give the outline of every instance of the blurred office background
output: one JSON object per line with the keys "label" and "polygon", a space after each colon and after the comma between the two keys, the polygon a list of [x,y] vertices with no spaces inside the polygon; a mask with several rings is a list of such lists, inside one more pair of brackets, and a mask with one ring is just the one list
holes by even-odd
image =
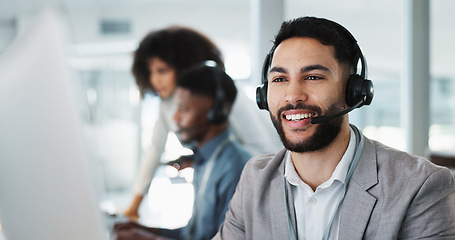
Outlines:
{"label": "blurred office background", "polygon": [[[48,5],[56,5],[61,10],[69,39],[68,53],[70,69],[76,74],[74,80],[81,88],[77,91],[79,114],[84,124],[92,163],[97,166],[103,190],[107,195],[120,192],[130,198],[130,191],[142,152],[149,144],[159,100],[155,96],[147,95],[141,100],[131,72],[132,53],[143,36],[150,31],[172,25],[182,25],[194,28],[208,35],[222,49],[227,71],[253,101],[255,97],[255,88],[260,82],[259,73],[263,58],[270,47],[273,37],[282,21],[306,15],[311,15],[335,20],[349,29],[357,39],[368,62],[368,78],[374,82],[375,96],[371,105],[354,111],[350,115],[351,122],[360,127],[368,137],[381,141],[393,147],[421,155],[436,152],[450,153],[455,151],[455,40],[455,1],[449,0],[376,0],[372,1],[356,0],[337,1],[295,0],[80,0],[47,1],[43,0],[0,0],[0,53],[31,26],[36,16]],[[171,135],[162,162],[174,159],[184,152],[175,137]],[[163,176],[165,169],[161,168],[158,177]]]}

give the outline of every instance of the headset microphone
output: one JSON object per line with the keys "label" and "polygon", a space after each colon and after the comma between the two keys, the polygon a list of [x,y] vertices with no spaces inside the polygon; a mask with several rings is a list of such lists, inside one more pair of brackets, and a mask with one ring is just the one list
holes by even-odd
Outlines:
{"label": "headset microphone", "polygon": [[348,113],[363,104],[364,100],[358,102],[358,103],[351,107],[335,114],[326,116],[320,116],[311,118],[310,122],[313,124],[317,124],[339,117]]}
{"label": "headset microphone", "polygon": [[185,128],[181,128],[175,132],[178,132],[176,133],[188,132],[196,130],[207,126],[211,124],[210,122],[206,122],[204,123],[195,125],[190,127]]}

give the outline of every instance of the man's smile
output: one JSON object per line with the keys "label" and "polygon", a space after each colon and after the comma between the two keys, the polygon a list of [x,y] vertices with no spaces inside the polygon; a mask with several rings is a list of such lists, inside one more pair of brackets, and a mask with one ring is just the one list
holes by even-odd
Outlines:
{"label": "man's smile", "polygon": [[297,103],[296,105],[291,105],[289,104],[279,110],[278,113],[284,124],[292,128],[301,128],[309,124],[311,118],[319,115],[321,111],[319,107],[305,104],[301,103]]}
{"label": "man's smile", "polygon": [[287,113],[283,113],[283,116],[286,120],[291,121],[300,121],[306,119],[308,119],[316,115],[317,114],[313,112],[307,113],[295,113],[295,110],[293,114],[292,112]]}

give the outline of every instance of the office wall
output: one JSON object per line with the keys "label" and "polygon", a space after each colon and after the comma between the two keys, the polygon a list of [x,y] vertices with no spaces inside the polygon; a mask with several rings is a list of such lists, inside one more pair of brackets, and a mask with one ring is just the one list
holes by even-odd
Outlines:
{"label": "office wall", "polygon": [[[244,66],[249,64],[251,51],[251,2],[247,0],[206,0],[100,1],[67,1],[57,1],[65,13],[71,45],[69,50],[70,58],[69,63],[78,77],[84,91],[80,92],[81,115],[85,120],[92,138],[91,144],[96,150],[95,156],[107,170],[105,178],[110,189],[129,188],[142,151],[150,141],[150,134],[157,99],[150,97],[143,101],[139,101],[133,78],[130,73],[131,54],[138,42],[148,31],[174,24],[180,24],[196,28],[209,36],[222,48],[226,61],[238,63],[228,67],[236,79],[246,84],[248,93],[254,98],[254,88],[258,80],[248,78],[248,71],[241,72]],[[386,0],[365,1],[361,0],[338,1],[334,0],[319,1],[313,0],[285,0],[284,5],[285,20],[309,14],[337,21],[346,26],[356,37],[368,62],[369,77],[375,84],[375,97],[371,106],[353,111],[350,115],[351,121],[359,126],[368,136],[400,149],[404,148],[404,132],[400,125],[400,100],[403,63],[403,30],[404,1]],[[431,107],[430,148],[437,150],[449,150],[455,148],[455,90],[454,45],[451,40],[455,38],[453,9],[455,2],[450,0],[432,0],[430,5],[431,57]],[[0,50],[25,29],[39,9],[39,1],[24,0],[18,1],[9,0],[15,8],[1,4],[0,17],[0,29]],[[102,34],[101,29],[102,20],[129,22],[129,32],[117,34]],[[21,10],[21,4],[29,7]],[[124,173],[119,179],[119,173]]]}

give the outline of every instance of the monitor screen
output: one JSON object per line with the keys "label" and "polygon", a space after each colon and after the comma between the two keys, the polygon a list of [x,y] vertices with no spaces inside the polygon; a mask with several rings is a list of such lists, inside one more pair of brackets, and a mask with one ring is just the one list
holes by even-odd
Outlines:
{"label": "monitor screen", "polygon": [[6,240],[25,239],[45,240],[62,239],[69,240],[92,239],[107,239],[106,228],[99,208],[92,176],[83,139],[81,125],[73,97],[73,82],[66,64],[65,40],[59,12],[52,9],[44,11],[33,26],[0,55],[0,220],[3,234]]}

